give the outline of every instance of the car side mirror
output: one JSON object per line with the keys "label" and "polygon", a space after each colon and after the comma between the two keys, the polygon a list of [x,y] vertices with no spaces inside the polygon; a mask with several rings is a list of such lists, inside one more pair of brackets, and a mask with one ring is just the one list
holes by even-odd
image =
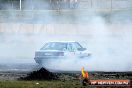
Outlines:
{"label": "car side mirror", "polygon": [[86,50],[86,48],[78,48],[78,51],[82,51]]}

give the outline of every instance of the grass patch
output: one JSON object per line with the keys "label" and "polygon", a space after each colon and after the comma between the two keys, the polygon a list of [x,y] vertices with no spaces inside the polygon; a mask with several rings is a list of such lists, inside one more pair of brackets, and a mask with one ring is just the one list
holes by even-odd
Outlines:
{"label": "grass patch", "polygon": [[80,82],[76,80],[74,81],[24,81],[10,80],[6,80],[2,81],[1,79],[0,84],[0,88],[78,88],[79,87],[80,88],[81,87]]}
{"label": "grass patch", "polygon": [[67,81],[66,79],[66,81],[62,80],[64,81],[60,80],[56,81],[58,80],[49,81],[36,81],[38,80],[34,81],[25,81],[11,80],[4,80],[2,81],[1,79],[0,84],[0,88],[127,88],[125,87],[118,87],[112,86],[114,87],[103,86],[105,87],[97,86],[83,86],[81,85],[79,80],[71,80]]}

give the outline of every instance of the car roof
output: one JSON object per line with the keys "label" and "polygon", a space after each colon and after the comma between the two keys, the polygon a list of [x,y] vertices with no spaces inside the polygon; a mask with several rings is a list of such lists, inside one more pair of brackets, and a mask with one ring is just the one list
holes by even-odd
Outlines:
{"label": "car roof", "polygon": [[[77,41],[49,41],[51,42],[62,43],[72,43]],[[47,41],[47,43],[48,43],[48,42]]]}

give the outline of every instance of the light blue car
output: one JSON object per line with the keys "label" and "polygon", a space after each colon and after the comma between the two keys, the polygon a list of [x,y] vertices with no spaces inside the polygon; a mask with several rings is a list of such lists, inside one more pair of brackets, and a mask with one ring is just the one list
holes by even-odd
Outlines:
{"label": "light blue car", "polygon": [[41,49],[36,51],[35,54],[35,58],[34,58],[36,62],[36,63],[41,64],[42,64],[46,61],[50,59],[61,59],[76,58],[84,58],[90,56],[91,54],[87,49],[82,47],[78,42],[73,41],[69,41],[67,42],[49,42],[44,45]]}

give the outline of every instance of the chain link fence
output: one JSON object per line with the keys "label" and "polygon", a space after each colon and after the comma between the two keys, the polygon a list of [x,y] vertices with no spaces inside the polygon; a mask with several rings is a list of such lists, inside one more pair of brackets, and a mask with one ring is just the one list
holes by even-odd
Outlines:
{"label": "chain link fence", "polygon": [[100,9],[109,9],[113,10],[118,9],[131,9],[132,7],[132,0],[82,0],[84,1],[80,2],[80,8],[87,8]]}

